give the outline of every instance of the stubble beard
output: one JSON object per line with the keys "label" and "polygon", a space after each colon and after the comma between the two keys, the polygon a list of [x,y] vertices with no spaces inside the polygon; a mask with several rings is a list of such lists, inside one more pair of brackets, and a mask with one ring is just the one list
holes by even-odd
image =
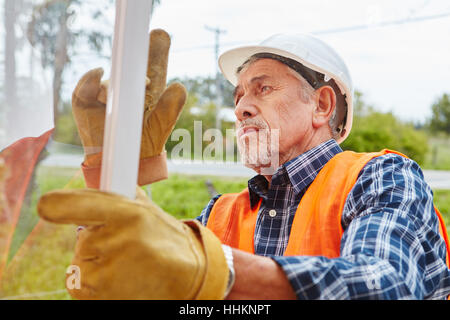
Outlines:
{"label": "stubble beard", "polygon": [[241,121],[236,127],[237,134],[244,126],[254,126],[259,130],[251,132],[240,137],[238,133],[237,135],[238,148],[240,153],[241,162],[247,167],[255,171],[260,174],[267,175],[272,175],[279,165],[278,152],[278,147],[279,129],[270,129],[267,123],[259,119],[249,119]]}

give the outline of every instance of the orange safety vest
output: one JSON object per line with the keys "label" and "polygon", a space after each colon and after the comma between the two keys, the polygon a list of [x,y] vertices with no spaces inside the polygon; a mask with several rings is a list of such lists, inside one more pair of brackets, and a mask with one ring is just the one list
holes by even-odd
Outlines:
{"label": "orange safety vest", "polygon": [[[375,157],[391,153],[395,153],[407,157],[398,152],[385,149],[379,152],[371,153],[357,153],[349,151],[341,152],[331,159],[322,169],[305,193],[298,206],[293,222],[287,247],[284,256],[297,255],[322,256],[330,258],[340,257],[340,245],[343,232],[341,224],[341,217],[346,200],[356,181],[360,172],[367,163]],[[239,193],[221,195],[213,207],[207,225],[223,243],[250,253],[254,253],[254,232],[261,199],[255,208],[250,208],[249,191],[246,189]],[[447,250],[446,261],[449,267],[450,246],[446,229],[440,212],[435,208],[439,221],[440,234],[444,238]]]}

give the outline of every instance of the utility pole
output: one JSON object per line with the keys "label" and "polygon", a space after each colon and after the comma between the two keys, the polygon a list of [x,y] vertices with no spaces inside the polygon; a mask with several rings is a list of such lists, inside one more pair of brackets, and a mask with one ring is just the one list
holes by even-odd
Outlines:
{"label": "utility pole", "polygon": [[206,31],[207,30],[215,33],[215,55],[216,75],[216,79],[215,77],[216,85],[216,91],[217,89],[216,96],[217,96],[215,104],[216,120],[216,128],[220,130],[221,130],[221,120],[219,114],[222,103],[223,96],[222,87],[220,79],[220,73],[218,63],[219,54],[220,40],[220,35],[226,33],[226,30],[222,30],[218,27],[214,28],[213,27],[205,26]]}

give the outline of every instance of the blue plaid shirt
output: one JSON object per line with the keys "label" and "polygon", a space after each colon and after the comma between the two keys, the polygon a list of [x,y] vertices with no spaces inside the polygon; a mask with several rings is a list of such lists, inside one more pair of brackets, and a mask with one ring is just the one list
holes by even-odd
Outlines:
{"label": "blue plaid shirt", "polygon": [[[385,155],[372,159],[362,170],[346,201],[341,220],[344,231],[340,246],[341,256],[333,259],[317,256],[283,256],[288,242],[294,216],[298,205],[306,190],[326,163],[342,150],[334,140],[329,140],[282,165],[273,176],[269,187],[267,180],[261,174],[248,181],[251,205],[256,204],[262,197],[262,202],[257,219],[254,238],[255,254],[271,257],[281,266],[299,299],[443,299],[450,294],[450,272],[445,263],[445,243],[439,233],[438,220],[433,208],[433,193],[425,181],[420,167],[413,161],[394,154]],[[212,199],[197,219],[206,225],[211,209],[220,195]]]}

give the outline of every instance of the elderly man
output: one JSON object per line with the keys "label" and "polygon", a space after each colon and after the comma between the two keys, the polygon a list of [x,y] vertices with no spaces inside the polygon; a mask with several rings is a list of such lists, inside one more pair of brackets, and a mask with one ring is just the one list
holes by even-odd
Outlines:
{"label": "elderly man", "polygon": [[[258,46],[238,48],[222,54],[219,62],[225,77],[235,85],[236,125],[239,146],[244,163],[259,173],[248,182],[248,188],[237,194],[226,194],[213,198],[195,221],[175,221],[146,199],[128,200],[116,195],[93,190],[51,192],[42,198],[39,205],[40,216],[48,220],[61,223],[73,223],[88,226],[80,232],[74,264],[81,266],[82,288],[69,290],[77,298],[148,298],[309,299],[445,299],[450,293],[450,271],[448,267],[448,243],[446,231],[438,211],[434,209],[432,191],[423,179],[423,175],[418,165],[399,153],[387,150],[373,153],[343,152],[339,145],[350,132],[352,119],[352,84],[347,68],[336,52],[321,41],[308,35],[275,35]],[[140,183],[147,183],[154,179],[143,179]],[[164,154],[160,149],[152,156]]]}

